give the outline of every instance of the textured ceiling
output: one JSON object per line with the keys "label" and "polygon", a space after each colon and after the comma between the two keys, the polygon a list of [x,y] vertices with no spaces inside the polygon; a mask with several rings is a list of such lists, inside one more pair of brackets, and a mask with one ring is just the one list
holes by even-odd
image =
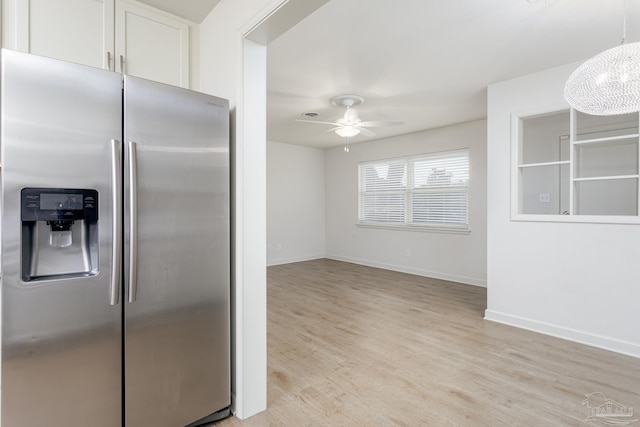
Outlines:
{"label": "textured ceiling", "polygon": [[[433,128],[486,117],[486,86],[492,83],[587,58],[620,43],[622,35],[623,0],[458,0],[450,1],[422,0],[332,0],[293,28],[268,45],[268,107],[267,138],[273,141],[324,148],[340,145],[344,141],[323,125],[297,122],[303,112],[314,111],[320,114],[315,120],[332,121],[341,116],[344,111],[329,104],[334,95],[352,93],[365,97],[365,103],[358,108],[362,120],[404,120],[404,126],[375,129],[377,137],[369,138],[360,135],[352,139],[354,143]],[[629,0],[627,41],[640,41],[640,0]]]}

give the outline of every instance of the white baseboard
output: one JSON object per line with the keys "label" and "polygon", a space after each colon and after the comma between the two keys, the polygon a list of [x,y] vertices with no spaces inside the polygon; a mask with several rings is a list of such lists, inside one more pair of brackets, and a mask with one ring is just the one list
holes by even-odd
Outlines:
{"label": "white baseboard", "polygon": [[267,266],[272,266],[292,263],[299,262],[309,261],[319,259],[324,259],[326,255],[313,255],[315,256],[310,256],[291,258],[281,259],[267,260]]}
{"label": "white baseboard", "polygon": [[334,260],[341,261],[373,267],[410,274],[421,276],[456,282],[482,287],[486,287],[487,283],[486,279],[476,278],[439,272],[428,270],[378,262],[352,258],[335,255],[327,255],[326,258]]}
{"label": "white baseboard", "polygon": [[607,337],[543,322],[486,309],[484,318],[491,321],[528,330],[547,335],[619,353],[638,358],[640,358],[640,344],[614,339]]}

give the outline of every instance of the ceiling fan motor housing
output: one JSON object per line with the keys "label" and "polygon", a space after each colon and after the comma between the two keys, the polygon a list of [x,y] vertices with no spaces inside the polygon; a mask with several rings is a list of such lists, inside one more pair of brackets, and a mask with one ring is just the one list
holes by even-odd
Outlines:
{"label": "ceiling fan motor housing", "polygon": [[354,107],[360,105],[364,102],[364,98],[360,97],[361,96],[346,94],[348,95],[339,95],[331,98],[331,104],[335,106],[349,108]]}

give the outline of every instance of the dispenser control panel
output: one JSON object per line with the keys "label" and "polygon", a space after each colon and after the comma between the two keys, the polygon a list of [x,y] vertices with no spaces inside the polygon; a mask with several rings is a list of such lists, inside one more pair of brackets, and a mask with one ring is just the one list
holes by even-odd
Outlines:
{"label": "dispenser control panel", "polygon": [[66,221],[85,220],[93,222],[98,220],[98,191],[90,189],[71,189],[49,188],[23,188],[21,194],[21,221]]}

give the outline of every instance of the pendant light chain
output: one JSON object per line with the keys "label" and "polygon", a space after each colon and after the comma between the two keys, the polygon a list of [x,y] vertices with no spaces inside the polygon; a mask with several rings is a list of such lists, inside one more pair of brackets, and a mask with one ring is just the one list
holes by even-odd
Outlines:
{"label": "pendant light chain", "polygon": [[623,0],[623,24],[622,39],[621,44],[624,44],[626,40],[626,30],[627,10],[627,0]]}

